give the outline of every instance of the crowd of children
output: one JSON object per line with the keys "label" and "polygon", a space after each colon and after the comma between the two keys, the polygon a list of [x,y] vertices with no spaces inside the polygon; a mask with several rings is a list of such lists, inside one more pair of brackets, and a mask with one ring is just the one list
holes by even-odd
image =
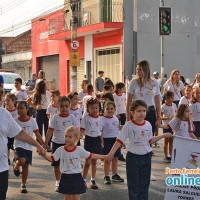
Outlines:
{"label": "crowd of children", "polygon": [[[200,139],[200,87],[185,86],[185,95],[180,98],[180,102],[174,97],[178,95],[169,90],[165,91],[163,104],[161,107],[161,114],[162,124],[158,124],[158,128],[163,128],[163,135],[153,137],[152,126],[146,119],[148,108],[147,104],[141,100],[137,100],[133,101],[129,109],[131,116],[131,121],[126,122],[126,93],[125,83],[119,82],[114,85],[111,80],[106,80],[103,92],[99,92],[96,98],[93,87],[87,80],[83,80],[81,85],[82,91],[78,92],[75,91],[71,92],[67,96],[62,96],[58,90],[48,90],[46,82],[42,80],[37,83],[33,94],[28,97],[27,93],[21,89],[22,81],[20,78],[15,78],[15,89],[4,96],[4,105],[7,110],[15,120],[32,138],[35,133],[38,142],[49,152],[52,152],[52,157],[47,154],[43,157],[50,162],[54,169],[55,181],[55,191],[59,192],[65,195],[65,199],[80,199],[80,194],[85,193],[87,186],[86,179],[91,165],[90,189],[99,189],[96,181],[97,159],[103,159],[104,181],[105,184],[110,184],[114,181],[119,182],[125,181],[118,173],[118,160],[121,155],[121,147],[128,139],[126,163],[128,191],[130,200],[148,199],[148,191],[150,182],[152,149],[151,144],[156,142],[164,137],[164,162],[171,162],[173,143],[173,134],[185,137],[190,137],[196,139]],[[26,184],[29,171],[29,165],[32,164],[32,146],[18,139],[8,138],[8,162],[10,165],[10,150],[13,150],[13,171],[16,176],[22,175],[21,193],[27,193]],[[36,111],[36,120],[29,115],[29,106],[33,107]],[[85,158],[85,163],[83,167],[80,163],[80,158]],[[83,147],[81,147],[80,139],[83,139],[84,143]],[[110,178],[110,168],[112,172],[112,176]]]}

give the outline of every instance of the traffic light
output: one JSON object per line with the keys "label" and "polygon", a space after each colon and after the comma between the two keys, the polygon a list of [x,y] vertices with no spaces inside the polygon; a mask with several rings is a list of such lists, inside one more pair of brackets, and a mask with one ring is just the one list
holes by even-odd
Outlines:
{"label": "traffic light", "polygon": [[171,27],[172,29],[171,22],[171,8],[169,7],[159,7],[159,35],[164,36],[170,35],[171,33]]}

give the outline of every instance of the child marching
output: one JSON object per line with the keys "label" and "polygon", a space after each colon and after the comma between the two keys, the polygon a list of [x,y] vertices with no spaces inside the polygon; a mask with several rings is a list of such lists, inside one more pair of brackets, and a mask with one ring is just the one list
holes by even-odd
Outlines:
{"label": "child marching", "polygon": [[60,193],[64,194],[64,199],[67,200],[80,200],[80,194],[82,194],[86,192],[86,190],[82,175],[81,174],[82,169],[81,168],[80,158],[91,159],[102,159],[106,157],[103,155],[93,154],[80,147],[76,145],[79,140],[80,135],[79,131],[77,127],[71,126],[66,129],[65,136],[65,143],[66,145],[60,147],[56,150],[52,156],[44,156],[47,160],[51,162],[60,160],[60,164],[61,178],[60,182],[59,191]]}
{"label": "child marching", "polygon": [[[85,138],[84,149],[87,151],[92,152],[90,153],[102,154],[102,150],[103,140],[101,130],[102,125],[101,124],[101,118],[99,115],[100,106],[101,106],[100,102],[96,99],[90,98],[87,102],[87,111],[89,114],[84,116],[81,122],[81,136],[85,134]],[[90,160],[86,159],[85,164],[83,170],[83,178],[86,185],[86,180],[88,172],[91,164],[91,179],[90,183],[91,185],[91,189],[98,189],[98,187],[96,184],[95,179],[96,175],[96,171],[97,165],[96,167],[97,160],[95,159]]]}
{"label": "child marching", "polygon": [[[102,118],[102,130],[104,145],[103,151],[104,155],[107,155],[109,153],[113,146],[119,133],[119,121],[118,119],[114,114],[116,110],[115,107],[115,103],[110,101],[106,103],[105,102],[104,111],[104,115]],[[124,179],[119,176],[117,172],[118,166],[118,156],[119,158],[121,154],[120,149],[118,149],[115,154],[113,159],[112,160],[112,181],[120,182],[124,182]],[[104,179],[104,183],[107,184],[111,184],[111,180],[109,175],[110,167],[110,163],[107,163],[105,160],[104,163],[104,175],[105,175]]]}
{"label": "child marching", "polygon": [[[32,155],[33,147],[29,144],[17,139],[14,140],[15,152],[15,161],[13,164],[13,169],[15,176],[20,176],[20,167],[22,167],[22,179],[21,190],[20,188],[21,193],[27,193],[26,184],[28,176],[29,169],[29,165],[33,164],[32,163]],[[39,130],[36,121],[32,118],[27,115],[27,114],[29,107],[28,103],[25,101],[20,101],[17,105],[17,109],[19,117],[15,120],[32,138],[33,136],[33,132],[36,136],[36,137],[42,146],[44,142],[39,132]]]}
{"label": "child marching", "polygon": [[[175,114],[177,109],[176,104],[173,103],[174,99],[174,93],[170,91],[167,91],[164,96],[165,98],[165,105],[164,103],[161,107],[161,116],[163,124],[166,125],[174,118]],[[165,154],[164,161],[167,162],[171,162],[172,153],[173,143],[173,137],[168,137],[170,138],[164,138],[164,156]],[[172,129],[168,128],[169,129],[163,129],[163,133],[169,133],[173,134],[173,133]]]}
{"label": "child marching", "polygon": [[150,145],[151,144],[156,142],[162,138],[171,136],[167,133],[162,135],[153,137],[151,124],[147,121],[145,119],[147,111],[147,105],[144,101],[140,100],[135,100],[132,104],[130,109],[133,119],[127,123],[125,125],[118,136],[116,141],[112,149],[105,159],[109,162],[113,159],[115,153],[120,146],[129,138],[129,143],[127,147],[126,168],[128,189],[129,195],[129,199],[134,200],[148,200],[148,192],[150,183],[151,165],[151,155],[152,149]]}
{"label": "child marching", "polygon": [[51,96],[51,104],[48,106],[47,111],[46,113],[48,118],[51,119],[54,115],[59,114],[58,103],[58,101],[60,97],[60,92],[58,90],[54,90],[50,92]]}
{"label": "child marching", "polygon": [[[49,148],[48,143],[52,136],[52,153],[54,153],[60,146],[64,146],[65,144],[65,129],[72,125],[80,127],[80,124],[74,116],[69,114],[70,101],[69,100],[67,97],[63,96],[58,101],[58,105],[60,113],[61,114],[54,115],[52,119],[51,118],[50,123],[46,138],[44,147],[47,149]],[[60,176],[60,172],[59,165],[60,167],[60,162],[59,160],[57,161],[53,161],[51,165],[54,167],[54,173],[56,180],[56,182],[55,187],[56,185],[55,191],[57,191],[58,193],[59,188]]]}

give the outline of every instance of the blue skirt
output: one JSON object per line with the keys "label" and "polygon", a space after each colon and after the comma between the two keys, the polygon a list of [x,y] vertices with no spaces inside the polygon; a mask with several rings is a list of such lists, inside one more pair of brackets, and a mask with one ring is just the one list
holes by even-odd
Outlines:
{"label": "blue skirt", "polygon": [[96,137],[91,137],[86,135],[85,138],[84,148],[85,150],[90,152],[93,153],[98,154],[102,154],[101,141],[101,140],[100,136]]}
{"label": "blue skirt", "polygon": [[82,194],[86,192],[86,189],[83,178],[82,177],[81,173],[76,173],[78,174],[61,174],[61,178],[59,186],[59,193],[66,194]]}
{"label": "blue skirt", "polygon": [[169,133],[174,134],[171,128],[167,128],[169,129],[163,129],[163,133]]}
{"label": "blue skirt", "polygon": [[25,158],[26,162],[30,164],[31,166],[32,162],[32,151],[27,150],[19,147],[18,147],[16,148],[15,149],[15,159],[18,160],[20,158]]}
{"label": "blue skirt", "polygon": [[[113,146],[116,141],[116,138],[104,138],[104,147],[103,151],[104,155],[107,155],[109,153]],[[120,157],[121,153],[120,148],[117,148],[119,149],[115,152],[114,157]]]}
{"label": "blue skirt", "polygon": [[[60,147],[66,145],[64,144],[59,144],[52,142],[52,154]],[[60,166],[60,160],[56,161],[53,161],[51,164],[51,166]]]}
{"label": "blue skirt", "polygon": [[193,124],[194,122],[195,129],[194,134],[196,137],[200,137],[200,121],[194,121]]}

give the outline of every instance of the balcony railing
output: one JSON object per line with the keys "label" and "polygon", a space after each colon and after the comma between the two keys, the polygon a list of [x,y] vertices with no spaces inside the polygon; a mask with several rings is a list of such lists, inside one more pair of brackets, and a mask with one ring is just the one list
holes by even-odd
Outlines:
{"label": "balcony railing", "polygon": [[[114,4],[107,5],[101,4],[97,4],[87,7],[82,6],[82,9],[77,13],[78,23],[78,27],[82,27],[91,25],[96,24],[102,22],[123,22],[123,4],[121,3],[112,3]],[[70,8],[69,11],[64,13],[61,15],[57,17],[53,18],[49,20],[49,35],[54,35],[52,34],[60,33],[64,31],[71,30],[71,26],[70,24],[72,13]]]}

